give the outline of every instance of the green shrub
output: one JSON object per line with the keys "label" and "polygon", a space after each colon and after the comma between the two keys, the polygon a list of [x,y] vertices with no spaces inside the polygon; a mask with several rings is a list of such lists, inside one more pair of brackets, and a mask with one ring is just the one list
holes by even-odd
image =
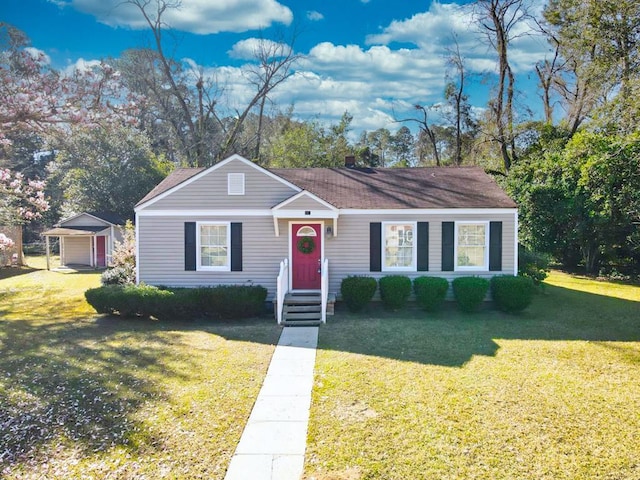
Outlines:
{"label": "green shrub", "polygon": [[371,300],[377,288],[377,283],[374,278],[365,276],[348,276],[341,281],[341,296],[350,311],[355,312],[362,310]]}
{"label": "green shrub", "polygon": [[531,304],[534,290],[534,282],[531,278],[520,276],[517,277],[513,276],[505,275],[503,276],[496,276],[491,279],[491,286],[492,296],[498,309],[511,313],[522,311]]}
{"label": "green shrub", "polygon": [[450,284],[447,279],[438,277],[431,277],[423,276],[413,279],[413,286],[417,302],[421,307],[427,311],[436,311],[443,303]]}
{"label": "green shrub", "polygon": [[455,299],[459,308],[465,312],[472,312],[477,311],[485,298],[491,283],[485,279],[477,277],[460,277],[453,280],[452,285]]}
{"label": "green shrub", "polygon": [[260,314],[265,311],[265,302],[267,294],[266,288],[259,286],[246,286],[226,285],[207,288],[197,288],[193,293],[205,316],[212,317],[219,319],[232,319],[252,317]]}
{"label": "green shrub", "polygon": [[518,245],[518,271],[520,276],[531,278],[535,285],[540,285],[548,275],[550,260],[548,255],[530,250],[522,245]]}
{"label": "green shrub", "polygon": [[398,309],[404,307],[411,292],[411,281],[408,277],[399,275],[389,275],[381,278],[379,282],[381,299],[385,307],[389,309]]}
{"label": "green shrub", "polygon": [[174,289],[160,288],[144,285],[109,285],[85,291],[85,297],[98,313],[117,314],[123,317],[141,316],[162,319],[185,319],[203,316],[219,319],[231,319],[251,317],[264,312],[267,290],[260,286],[225,286],[192,289],[184,288]]}

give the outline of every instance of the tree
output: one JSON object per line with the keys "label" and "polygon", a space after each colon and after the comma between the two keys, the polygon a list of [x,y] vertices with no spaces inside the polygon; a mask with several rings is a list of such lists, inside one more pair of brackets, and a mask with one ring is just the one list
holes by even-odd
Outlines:
{"label": "tree", "polygon": [[464,132],[471,130],[476,126],[471,116],[471,106],[468,101],[468,97],[464,92],[466,77],[466,71],[464,59],[461,54],[457,40],[454,36],[454,48],[449,50],[448,64],[454,69],[454,74],[448,78],[445,88],[445,100],[447,101],[449,108],[444,116],[449,118],[455,129],[455,150],[453,156],[453,164],[460,166],[463,162],[463,140]]}
{"label": "tree", "polygon": [[489,104],[490,109],[496,128],[494,139],[499,148],[503,163],[504,170],[508,172],[516,156],[514,128],[514,111],[515,77],[509,61],[509,44],[518,34],[517,25],[529,18],[524,0],[477,0],[475,4],[477,18],[489,44],[496,52],[498,59],[498,81],[495,93]]}
{"label": "tree", "polygon": [[68,132],[69,125],[77,124],[94,125],[132,121],[132,114],[135,110],[137,98],[129,95],[122,87],[117,70],[104,62],[81,70],[76,70],[70,75],[64,75],[52,68],[45,54],[35,49],[27,48],[30,42],[24,33],[9,25],[0,23],[0,43],[3,47],[0,55],[0,145],[9,145],[13,135],[35,134],[49,136]]}
{"label": "tree", "polygon": [[22,225],[40,217],[43,213],[49,209],[49,204],[45,197],[44,191],[45,185],[44,181],[30,180],[26,178],[20,173],[14,173],[7,169],[0,169],[0,224],[9,225]]}
{"label": "tree", "polygon": [[113,212],[124,218],[132,218],[134,205],[169,173],[171,164],[151,152],[148,139],[142,134],[126,126],[108,129],[77,129],[64,145],[60,145],[58,157],[50,166],[52,181],[51,189],[57,188],[58,195],[52,192],[58,204],[66,216],[88,210]]}
{"label": "tree", "polygon": [[[289,43],[266,40],[259,41],[254,51],[255,62],[244,68],[249,82],[254,88],[254,94],[244,108],[235,112],[232,116],[224,116],[221,112],[218,103],[217,87],[214,82],[207,82],[202,71],[196,72],[191,79],[184,75],[181,65],[169,57],[165,52],[163,35],[166,25],[162,17],[167,10],[179,8],[180,3],[166,0],[127,0],[123,3],[135,6],[145,20],[153,37],[155,74],[159,74],[163,85],[167,86],[166,91],[149,90],[157,97],[153,100],[160,105],[167,101],[166,97],[168,93],[175,107],[173,111],[177,116],[172,125],[174,132],[181,140],[186,162],[193,166],[204,166],[217,159],[223,158],[235,152],[241,152],[245,146],[237,145],[248,115],[257,107],[259,122],[253,152],[259,155],[262,136],[262,119],[266,102],[270,93],[293,73],[292,66],[299,57],[293,50],[293,40]],[[213,160],[204,145],[214,129],[221,133]],[[184,125],[184,131],[180,133],[177,129],[178,125]]]}
{"label": "tree", "polygon": [[626,129],[622,133],[627,133],[635,128],[635,123],[626,118],[629,111],[637,111],[636,100],[634,93],[640,66],[640,53],[638,48],[640,37],[640,4],[633,0],[551,0],[545,8],[544,15],[552,42],[556,43],[564,62],[555,79],[555,87],[564,102],[571,131],[575,133],[582,122],[598,110],[604,115],[606,120]]}
{"label": "tree", "polygon": [[415,140],[411,132],[408,127],[402,126],[391,138],[391,148],[395,158],[394,166],[405,167],[409,167],[415,165],[415,157],[413,153]]}

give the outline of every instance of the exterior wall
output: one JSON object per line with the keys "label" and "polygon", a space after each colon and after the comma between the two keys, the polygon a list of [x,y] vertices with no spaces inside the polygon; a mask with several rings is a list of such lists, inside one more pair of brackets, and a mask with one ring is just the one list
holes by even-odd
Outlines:
{"label": "exterior wall", "polygon": [[[267,288],[269,300],[274,297],[280,261],[289,256],[289,222],[317,222],[322,220],[305,218],[297,219],[280,219],[278,223],[280,235],[275,237],[273,218],[269,216],[222,217],[202,216],[138,216],[139,259],[138,257],[139,280],[154,285],[179,286],[187,287],[226,284],[243,284],[250,280]],[[341,280],[348,275],[368,275],[378,279],[392,272],[369,272],[369,224],[373,222],[396,221],[414,221],[429,222],[429,272],[398,272],[411,278],[424,275],[440,276],[451,280],[457,277],[474,275],[489,278],[498,274],[514,274],[515,221],[513,213],[502,214],[460,214],[400,215],[341,215],[338,221],[338,237],[323,235],[325,258],[329,258],[330,292],[339,293]],[[502,272],[496,272],[441,272],[441,225],[443,221],[475,221],[502,221]],[[220,272],[184,271],[184,223],[199,221],[243,222],[243,272]],[[323,226],[332,225],[333,220],[326,219]]]}
{"label": "exterior wall", "polygon": [[62,227],[87,226],[102,226],[107,227],[111,225],[104,221],[85,214],[81,214],[81,215],[77,217],[60,223],[61,228]]}
{"label": "exterior wall", "polygon": [[61,260],[61,264],[66,265],[72,264],[87,265],[91,265],[91,237],[61,237],[61,241],[63,254],[63,258]]}
{"label": "exterior wall", "polygon": [[[148,206],[143,210],[176,209],[192,210],[197,209],[269,209],[297,193],[294,189],[241,161],[236,160],[208,173],[202,177]],[[227,173],[245,173],[245,195],[228,195]]]}
{"label": "exterior wall", "polygon": [[[339,293],[341,280],[348,275],[366,275],[378,278],[388,275],[396,274],[405,275],[411,278],[426,275],[443,277],[449,280],[462,276],[478,276],[488,278],[501,274],[514,274],[515,223],[513,214],[480,214],[384,215],[341,215],[338,220],[338,237],[325,237],[325,257],[329,259],[330,291]],[[442,271],[441,267],[442,245],[441,247],[442,222],[451,221],[475,221],[501,221],[503,226],[502,237],[502,271],[466,271],[462,272],[450,271]],[[417,272],[369,272],[369,223],[374,222],[386,222],[390,221],[429,222],[429,270]]]}
{"label": "exterior wall", "polygon": [[[272,216],[228,217],[196,216],[148,217],[143,215],[138,217],[138,246],[139,250],[138,263],[140,281],[153,285],[192,287],[197,286],[213,286],[223,284],[245,284],[249,281],[266,287],[269,291],[269,297],[274,295],[280,262],[288,255],[288,238],[284,229],[279,237],[275,237],[273,220]],[[185,271],[184,238],[184,223],[200,221],[243,222],[243,271],[237,272],[193,271]]]}

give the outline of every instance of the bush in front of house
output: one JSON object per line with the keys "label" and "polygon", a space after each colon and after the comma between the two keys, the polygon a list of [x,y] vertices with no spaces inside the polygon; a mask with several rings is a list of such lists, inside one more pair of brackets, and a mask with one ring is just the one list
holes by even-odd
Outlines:
{"label": "bush in front of house", "polygon": [[520,312],[530,305],[533,297],[534,289],[534,281],[530,278],[522,276],[515,276],[505,275],[503,276],[496,276],[491,279],[491,289],[493,299],[498,309],[510,313]]}
{"label": "bush in front of house", "polygon": [[146,316],[163,316],[165,312],[170,311],[171,302],[169,298],[174,296],[173,292],[146,285],[107,285],[101,287],[90,289],[85,292],[85,297],[87,301],[98,313],[117,314],[123,317]]}
{"label": "bush in front of house", "polygon": [[251,317],[264,313],[267,290],[261,286],[224,286],[190,289],[186,288],[170,289],[144,285],[107,285],[85,291],[85,297],[98,313],[117,314],[123,317],[154,317],[161,320],[206,317],[218,319],[234,319]]}
{"label": "bush in front of house", "polygon": [[457,277],[452,283],[454,297],[459,308],[465,312],[472,312],[477,311],[485,298],[490,286],[490,281],[479,277]]}
{"label": "bush in front of house", "polygon": [[348,276],[341,281],[341,297],[351,312],[357,312],[362,310],[371,300],[377,288],[377,283],[374,278],[366,276]]}
{"label": "bush in front of house", "polygon": [[449,283],[447,279],[439,277],[433,277],[421,276],[423,277],[418,277],[413,280],[413,287],[417,303],[425,310],[431,312],[438,310],[444,301],[449,287]]}
{"label": "bush in front of house", "polygon": [[411,291],[412,285],[409,277],[398,275],[391,275],[380,278],[379,282],[381,299],[385,307],[389,309],[397,309],[402,308],[405,306]]}
{"label": "bush in front of house", "polygon": [[261,286],[231,285],[225,285],[221,286],[196,288],[192,293],[204,316],[220,319],[233,319],[246,318],[262,314],[265,310],[265,302],[267,294],[267,289]]}

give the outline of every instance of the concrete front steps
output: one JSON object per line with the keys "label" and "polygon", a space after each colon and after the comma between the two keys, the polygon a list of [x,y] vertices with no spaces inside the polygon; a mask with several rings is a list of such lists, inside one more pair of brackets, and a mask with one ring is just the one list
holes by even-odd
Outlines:
{"label": "concrete front steps", "polygon": [[[321,297],[320,293],[311,292],[309,293],[296,292],[294,293],[289,293],[285,296],[283,308],[283,325],[288,326],[315,326],[322,324],[321,311]],[[333,315],[335,300],[335,295],[330,294],[328,299],[327,310],[327,315]]]}

